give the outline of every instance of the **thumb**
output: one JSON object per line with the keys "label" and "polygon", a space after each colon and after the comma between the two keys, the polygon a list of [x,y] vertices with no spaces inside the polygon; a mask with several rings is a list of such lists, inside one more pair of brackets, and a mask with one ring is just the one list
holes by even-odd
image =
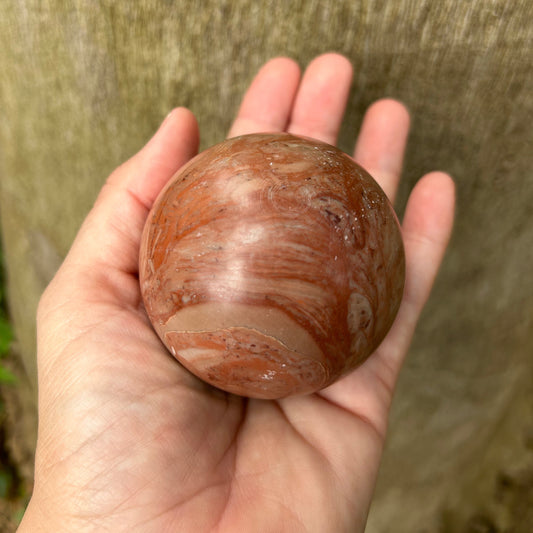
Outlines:
{"label": "thumb", "polygon": [[113,172],[102,189],[93,208],[82,226],[69,254],[69,259],[79,265],[86,265],[92,269],[96,266],[109,267],[120,272],[137,273],[138,252],[143,227],[149,211],[159,192],[180,167],[197,153],[199,134],[195,116],[186,108],[177,108],[170,113],[150,141],[136,154]]}

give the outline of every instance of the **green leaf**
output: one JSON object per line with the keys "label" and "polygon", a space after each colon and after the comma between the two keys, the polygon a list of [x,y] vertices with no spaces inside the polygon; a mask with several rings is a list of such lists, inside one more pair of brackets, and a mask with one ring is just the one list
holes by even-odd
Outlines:
{"label": "green leaf", "polygon": [[24,506],[14,512],[13,519],[15,523],[15,524],[19,525],[21,522],[26,510],[26,506]]}
{"label": "green leaf", "polygon": [[13,482],[12,476],[10,472],[3,469],[0,473],[0,498],[6,499],[10,493],[12,488]]}
{"label": "green leaf", "polygon": [[0,383],[9,384],[13,384],[17,382],[17,379],[15,375],[10,371],[6,368],[4,366],[0,365]]}
{"label": "green leaf", "polygon": [[7,321],[0,319],[0,356],[4,355],[9,349],[12,339],[12,330],[10,325]]}

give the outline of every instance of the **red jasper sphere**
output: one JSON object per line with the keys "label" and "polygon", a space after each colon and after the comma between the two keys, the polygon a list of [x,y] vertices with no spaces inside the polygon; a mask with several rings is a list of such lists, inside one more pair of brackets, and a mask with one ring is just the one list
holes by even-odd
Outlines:
{"label": "red jasper sphere", "polygon": [[342,151],[322,142],[286,134],[253,134],[229,139],[202,152],[178,171],[156,200],[145,225],[140,252],[140,285],[146,311],[161,340],[182,365],[203,380],[223,390],[245,396],[270,399],[313,392],[327,386],[362,363],[376,349],[392,325],[402,297],[405,273],[403,245],[398,220],[385,194],[371,176]]}

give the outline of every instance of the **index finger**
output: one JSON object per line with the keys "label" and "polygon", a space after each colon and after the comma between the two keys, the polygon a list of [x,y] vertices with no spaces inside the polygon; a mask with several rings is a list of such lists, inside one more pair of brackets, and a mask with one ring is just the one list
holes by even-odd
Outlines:
{"label": "index finger", "polygon": [[259,71],[252,82],[244,97],[236,118],[229,132],[228,137],[232,137],[251,133],[284,131],[289,119],[294,99],[298,88],[300,73],[297,63],[290,59],[282,57],[278,57],[267,62]]}

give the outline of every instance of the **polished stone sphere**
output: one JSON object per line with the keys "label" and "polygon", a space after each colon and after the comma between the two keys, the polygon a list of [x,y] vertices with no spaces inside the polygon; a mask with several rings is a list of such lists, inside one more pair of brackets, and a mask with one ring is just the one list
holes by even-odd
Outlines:
{"label": "polished stone sphere", "polygon": [[271,399],[314,392],[326,387],[366,360],[380,343],[392,325],[402,297],[405,273],[403,244],[396,214],[384,193],[371,176],[342,151],[323,142],[286,134],[253,134],[229,139],[204,151],[181,168],[160,194],[150,213],[143,234],[140,253],[140,285],[146,311],[161,340],[181,364],[204,381],[226,391],[244,396]]}

